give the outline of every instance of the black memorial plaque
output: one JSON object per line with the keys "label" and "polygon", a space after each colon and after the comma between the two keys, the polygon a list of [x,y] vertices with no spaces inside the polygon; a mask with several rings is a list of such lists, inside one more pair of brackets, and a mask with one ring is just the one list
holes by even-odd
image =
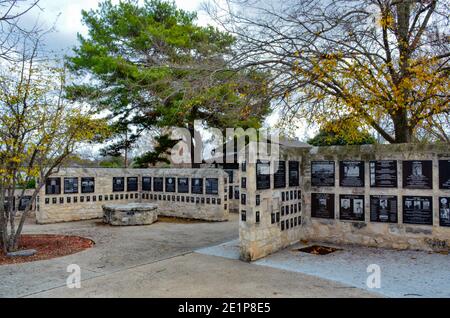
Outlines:
{"label": "black memorial plaque", "polygon": [[18,209],[20,211],[24,211],[30,203],[32,198],[32,196],[24,196],[19,200],[19,204]]}
{"label": "black memorial plaque", "polygon": [[403,161],[403,187],[411,189],[432,189],[432,160],[421,160],[423,161],[416,160],[418,161]]}
{"label": "black memorial plaque", "polygon": [[450,227],[450,197],[440,197],[439,200],[439,225],[441,226]]}
{"label": "black memorial plaque", "polygon": [[274,173],[274,188],[284,188],[286,185],[286,162],[284,161],[279,161],[274,164],[276,165],[275,167],[276,171]]}
{"label": "black memorial plaque", "polygon": [[64,178],[64,192],[65,194],[78,193],[78,178],[76,177],[72,177],[74,178]]}
{"label": "black memorial plaque", "polygon": [[176,185],[175,178],[173,177],[166,177],[165,180],[165,191],[168,192],[175,192],[176,190]]}
{"label": "black memorial plaque", "polygon": [[440,160],[439,163],[439,185],[440,189],[450,189],[450,160]]}
{"label": "black memorial plaque", "polygon": [[127,180],[127,191],[130,192],[134,191],[138,191],[138,178],[136,177],[128,177]]}
{"label": "black memorial plaque", "polygon": [[334,200],[335,196],[334,194],[320,193],[311,193],[311,216],[317,218],[321,218],[334,219],[335,209]]}
{"label": "black memorial plaque", "polygon": [[228,182],[230,183],[234,183],[234,177],[233,179],[234,175],[233,170],[225,170],[225,171],[228,175]]}
{"label": "black memorial plaque", "polygon": [[59,178],[47,178],[46,180],[45,193],[48,194],[60,194],[61,192],[61,179]]}
{"label": "black memorial plaque", "polygon": [[188,193],[189,191],[189,178],[178,178],[178,192],[181,193]]}
{"label": "black memorial plaque", "polygon": [[311,161],[311,185],[317,187],[324,187],[328,186],[333,187],[335,186],[335,161]]}
{"label": "black memorial plaque", "polygon": [[361,221],[365,221],[364,204],[364,195],[340,195],[340,219],[342,220]]}
{"label": "black memorial plaque", "polygon": [[408,224],[416,224],[431,225],[433,224],[432,207],[432,196],[403,196],[403,223]]}
{"label": "black memorial plaque", "polygon": [[397,196],[379,195],[371,195],[370,198],[370,222],[394,223],[398,223],[398,201]]}
{"label": "black memorial plaque", "polygon": [[364,179],[365,168],[364,167],[364,161],[353,161],[347,160],[349,161],[340,161],[340,186],[345,187],[364,187],[365,184]]}
{"label": "black memorial plaque", "polygon": [[201,178],[192,178],[191,193],[196,194],[203,194],[203,179]]}
{"label": "black memorial plaque", "polygon": [[125,178],[123,177],[113,177],[113,192],[117,192],[124,191],[125,189]]}
{"label": "black memorial plaque", "polygon": [[245,189],[247,186],[246,187],[247,181],[246,183],[247,179],[246,177],[242,177],[241,180],[241,188]]}
{"label": "black memorial plaque", "polygon": [[299,186],[299,162],[297,161],[289,161],[289,187],[294,187]]}
{"label": "black memorial plaque", "polygon": [[206,178],[205,185],[206,190],[206,194],[210,194],[217,195],[219,190],[218,179],[216,178]]}
{"label": "black memorial plaque", "polygon": [[266,161],[262,161],[258,160],[256,164],[256,175],[257,189],[260,190],[266,189],[270,189],[270,162]]}
{"label": "black memorial plaque", "polygon": [[370,187],[391,188],[398,188],[397,160],[381,160],[379,161],[370,161],[369,165],[370,171]]}
{"label": "black memorial plaque", "polygon": [[151,177],[142,177],[142,190],[145,191],[151,191]]}
{"label": "black memorial plaque", "polygon": [[163,181],[164,182],[162,177],[154,177],[153,180],[153,191],[158,192],[162,192],[164,191],[163,187],[164,187]]}

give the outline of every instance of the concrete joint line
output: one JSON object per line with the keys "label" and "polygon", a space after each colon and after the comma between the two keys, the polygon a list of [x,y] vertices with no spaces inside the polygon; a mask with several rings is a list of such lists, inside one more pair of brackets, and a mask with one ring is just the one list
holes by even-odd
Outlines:
{"label": "concrete joint line", "polygon": [[[100,274],[96,276],[80,280],[84,282],[101,277],[103,277],[121,272],[145,266],[172,259],[177,257],[189,255],[194,253],[194,251],[189,251],[178,254],[172,256],[157,260],[146,263],[136,265],[106,273]],[[65,284],[62,284],[57,286],[43,290],[23,295],[22,295],[17,298],[24,298],[42,293],[60,288],[66,286]],[[86,269],[94,273],[98,273],[97,272],[90,269]]]}

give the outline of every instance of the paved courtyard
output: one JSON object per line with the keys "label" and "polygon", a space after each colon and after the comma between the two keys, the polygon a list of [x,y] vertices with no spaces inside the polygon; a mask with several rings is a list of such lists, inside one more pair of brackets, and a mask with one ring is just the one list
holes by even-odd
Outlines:
{"label": "paved courtyard", "polygon": [[[238,224],[237,215],[232,215],[230,222],[210,223],[169,223],[159,222],[149,226],[129,227],[112,227],[103,225],[97,220],[47,225],[28,224],[25,229],[25,233],[58,233],[84,236],[93,239],[96,243],[95,247],[79,253],[55,259],[15,265],[0,266],[0,297],[375,297],[379,295],[347,285],[293,271],[275,268],[270,266],[262,266],[202,253],[203,248],[220,245],[225,242],[236,240],[238,236]],[[80,289],[67,289],[66,280],[69,275],[66,271],[68,264],[77,264],[81,267],[82,281]]]}
{"label": "paved courtyard", "polygon": [[[421,251],[403,251],[375,248],[370,248],[351,246],[334,246],[341,250],[325,255],[314,255],[297,251],[306,245],[299,243],[260,260],[254,261],[253,265],[268,267],[305,274],[330,280],[363,289],[374,291],[386,297],[450,297],[450,256],[436,253],[429,253]],[[236,260],[239,256],[239,240],[234,240],[216,246],[204,248],[198,251],[204,254],[223,257]],[[367,272],[368,266],[373,264],[379,266],[381,285],[379,289],[368,289],[367,284],[367,279],[372,272]],[[330,243],[323,245],[333,247]]]}
{"label": "paved courtyard", "polygon": [[[252,263],[239,262],[238,224],[237,215],[231,215],[230,222],[202,223],[159,222],[149,226],[127,227],[112,227],[104,225],[98,220],[46,225],[27,224],[25,233],[42,233],[78,235],[93,239],[96,243],[95,247],[79,253],[55,259],[15,265],[0,266],[0,297],[381,297],[450,297],[450,256],[412,251],[399,251],[341,246],[342,250],[327,255],[317,256],[296,251],[303,245],[296,245]],[[80,265],[82,272],[81,289],[70,289],[66,287],[67,267],[70,263]],[[367,267],[371,264],[378,264],[381,270],[381,289],[369,290],[366,285]]]}

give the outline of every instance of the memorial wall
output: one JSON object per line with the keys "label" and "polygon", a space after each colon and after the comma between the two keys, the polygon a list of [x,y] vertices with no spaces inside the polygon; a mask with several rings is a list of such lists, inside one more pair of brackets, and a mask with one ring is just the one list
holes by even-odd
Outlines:
{"label": "memorial wall", "polygon": [[302,213],[303,209],[302,203],[301,177],[300,173],[303,158],[288,148],[283,148],[282,158],[277,158],[273,160],[246,164],[246,168],[240,170],[241,178],[245,179],[246,188],[241,188],[240,221],[239,228],[241,259],[248,261],[260,258],[289,245],[293,242],[297,242],[301,239]]}
{"label": "memorial wall", "polygon": [[240,171],[237,169],[225,169],[223,170],[227,173],[228,179],[228,184],[225,190],[228,197],[228,209],[230,213],[238,213],[239,211],[240,191],[241,184],[240,175]]}
{"label": "memorial wall", "polygon": [[217,169],[129,169],[107,168],[63,168],[58,172],[47,179],[46,184],[40,192],[36,209],[36,219],[38,223],[49,223],[101,218],[103,214],[102,205],[108,203],[145,202],[153,202],[158,204],[158,215],[198,219],[213,221],[223,221],[228,219],[227,198],[225,191],[227,184],[227,175],[223,170]]}
{"label": "memorial wall", "polygon": [[[421,145],[403,144],[401,145],[378,145],[301,148],[282,148],[281,155],[282,167],[272,174],[261,175],[263,168],[257,165],[247,165],[247,204],[240,207],[241,213],[245,212],[245,221],[241,218],[240,226],[241,248],[241,257],[246,260],[257,259],[301,240],[326,242],[333,244],[357,244],[367,246],[395,248],[399,249],[442,250],[448,251],[450,244],[450,147],[446,145]],[[289,206],[288,229],[282,215],[286,215],[286,194],[292,191],[297,191],[297,212]],[[296,179],[288,173],[287,167],[294,162],[300,162],[299,176],[300,184],[299,188],[291,186],[290,179]],[[262,203],[259,207],[253,204],[257,197]],[[275,165],[280,159],[276,158],[267,165]]]}

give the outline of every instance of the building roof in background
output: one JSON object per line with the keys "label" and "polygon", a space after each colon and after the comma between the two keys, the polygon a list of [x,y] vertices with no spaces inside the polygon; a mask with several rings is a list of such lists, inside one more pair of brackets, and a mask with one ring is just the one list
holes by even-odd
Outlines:
{"label": "building roof in background", "polygon": [[277,143],[279,144],[286,147],[291,148],[312,148],[312,146],[307,143],[299,141],[300,140],[281,140]]}

